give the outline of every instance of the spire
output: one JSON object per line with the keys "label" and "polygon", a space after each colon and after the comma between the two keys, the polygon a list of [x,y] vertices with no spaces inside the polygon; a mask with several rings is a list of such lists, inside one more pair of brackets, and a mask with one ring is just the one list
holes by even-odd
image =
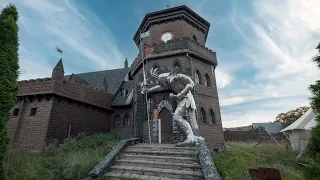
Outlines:
{"label": "spire", "polygon": [[64,69],[62,60],[61,58],[54,68],[55,70],[59,70],[63,72],[64,72]]}
{"label": "spire", "polygon": [[124,64],[124,68],[128,68],[128,61],[126,57]]}
{"label": "spire", "polygon": [[63,80],[64,76],[64,69],[62,60],[61,58],[54,68],[52,72],[52,74],[51,78],[57,80]]}

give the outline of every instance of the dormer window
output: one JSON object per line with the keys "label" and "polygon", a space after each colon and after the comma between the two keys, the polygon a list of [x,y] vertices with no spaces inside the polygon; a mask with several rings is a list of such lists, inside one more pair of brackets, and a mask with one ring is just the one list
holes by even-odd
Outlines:
{"label": "dormer window", "polygon": [[127,96],[128,94],[128,90],[127,90],[123,88],[121,88],[120,91],[121,96]]}

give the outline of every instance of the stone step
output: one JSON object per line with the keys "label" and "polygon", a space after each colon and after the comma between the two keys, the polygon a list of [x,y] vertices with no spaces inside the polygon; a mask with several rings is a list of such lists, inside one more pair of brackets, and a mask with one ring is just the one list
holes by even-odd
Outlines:
{"label": "stone step", "polygon": [[119,172],[109,172],[105,174],[104,177],[109,180],[117,180],[121,179],[122,180],[134,180],[132,179],[139,180],[182,180],[184,179],[170,178],[164,177],[160,177],[144,175],[135,174]]}
{"label": "stone step", "polygon": [[143,175],[154,176],[158,177],[177,178],[194,180],[203,179],[203,175],[201,171],[202,170],[189,171],[191,170],[181,170],[157,168],[145,167],[136,166],[124,165],[114,165],[111,167],[111,171],[114,172],[125,173],[123,172],[129,173]]}
{"label": "stone step", "polygon": [[197,163],[197,159],[194,157],[183,157],[165,156],[156,156],[146,155],[128,154],[125,154],[121,155],[120,159],[137,160],[151,160],[161,162],[169,162],[186,163]]}
{"label": "stone step", "polygon": [[180,156],[178,157],[185,156],[192,156],[192,157],[196,155],[195,151],[188,150],[180,151],[176,151],[158,150],[143,149],[127,148],[129,149],[125,150],[125,153],[136,154],[153,155],[171,156]]}
{"label": "stone step", "polygon": [[174,144],[152,144],[140,143],[142,144],[137,144],[130,146],[133,147],[149,148],[156,148],[171,149],[180,149],[193,150],[196,148],[194,147],[178,147]]}
{"label": "stone step", "polygon": [[191,152],[195,153],[196,151],[193,149],[189,149],[173,148],[169,148],[153,147],[142,147],[130,146],[126,149],[134,150],[145,151],[145,150],[154,151],[163,151],[178,152]]}
{"label": "stone step", "polygon": [[166,162],[147,160],[136,159],[130,160],[123,159],[119,159],[114,163],[117,165],[126,165],[135,166],[146,167],[165,168],[175,169],[182,170],[191,170],[191,171],[200,169],[202,167],[197,163],[184,163],[170,162]]}

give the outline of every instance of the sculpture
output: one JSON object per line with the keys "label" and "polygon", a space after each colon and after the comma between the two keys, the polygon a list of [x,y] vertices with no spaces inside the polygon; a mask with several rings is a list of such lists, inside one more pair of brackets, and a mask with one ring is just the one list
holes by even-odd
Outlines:
{"label": "sculpture", "polygon": [[[147,93],[158,92],[171,89],[176,94],[170,93],[170,98],[175,98],[178,102],[177,107],[173,115],[173,119],[183,131],[187,136],[186,140],[182,142],[177,144],[177,146],[185,146],[194,145],[196,138],[196,134],[198,137],[198,131],[199,131],[196,119],[196,106],[194,98],[190,90],[194,89],[194,83],[192,79],[188,76],[184,74],[179,73],[178,74],[176,70],[175,73],[162,73],[158,75],[158,68],[152,69],[150,71],[152,77],[156,79],[157,83],[148,88],[146,83],[142,83],[142,93]],[[188,118],[189,122],[184,118],[184,114]]]}

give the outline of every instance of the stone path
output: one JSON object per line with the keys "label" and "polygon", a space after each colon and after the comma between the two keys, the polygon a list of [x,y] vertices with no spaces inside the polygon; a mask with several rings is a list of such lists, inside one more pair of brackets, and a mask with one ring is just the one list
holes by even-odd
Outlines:
{"label": "stone path", "polygon": [[114,165],[110,167],[110,172],[108,172],[104,175],[105,179],[116,180],[122,179],[151,180],[180,180],[184,179],[193,180],[202,180],[203,176],[201,168],[196,157],[196,152],[194,147],[177,147],[172,144],[136,144],[128,147],[120,157],[120,158],[116,160]]}

